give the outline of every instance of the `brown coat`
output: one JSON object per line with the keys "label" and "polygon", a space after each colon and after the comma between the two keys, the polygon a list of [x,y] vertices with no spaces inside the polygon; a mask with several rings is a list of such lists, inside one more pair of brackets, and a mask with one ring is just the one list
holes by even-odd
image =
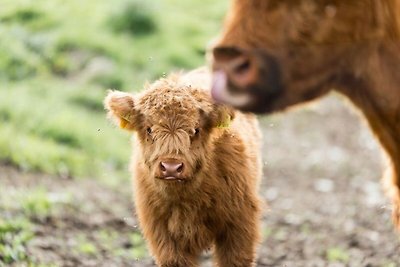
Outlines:
{"label": "brown coat", "polygon": [[[363,113],[376,136],[389,156],[389,166],[385,180],[386,189],[393,202],[393,217],[395,223],[400,230],[400,0],[237,0],[233,0],[223,30],[214,45],[213,54],[214,83],[212,92],[214,97],[222,102],[230,103],[241,109],[262,113],[267,113],[283,110],[291,106],[318,98],[333,89],[348,97]],[[234,89],[237,93],[232,95]]]}
{"label": "brown coat", "polygon": [[175,75],[156,81],[140,94],[136,95],[114,91],[109,93],[105,101],[105,105],[111,117],[124,128],[134,132],[132,167],[135,195],[135,204],[141,228],[159,267],[184,267],[197,266],[198,258],[202,251],[214,246],[216,260],[220,267],[252,267],[255,259],[255,250],[259,237],[260,202],[257,196],[258,183],[261,176],[260,141],[260,133],[256,118],[212,102],[208,91],[203,89],[209,87],[209,74],[202,69],[185,75]]}

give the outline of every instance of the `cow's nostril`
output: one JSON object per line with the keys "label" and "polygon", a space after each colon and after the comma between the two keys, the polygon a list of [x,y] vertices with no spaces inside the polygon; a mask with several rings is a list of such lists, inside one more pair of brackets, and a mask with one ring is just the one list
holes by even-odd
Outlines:
{"label": "cow's nostril", "polygon": [[239,62],[234,66],[233,67],[233,71],[238,74],[242,73],[248,70],[249,69],[251,64],[249,59],[245,59]]}
{"label": "cow's nostril", "polygon": [[213,52],[214,60],[220,63],[228,62],[242,55],[242,51],[240,49],[233,47],[215,47],[213,50]]}

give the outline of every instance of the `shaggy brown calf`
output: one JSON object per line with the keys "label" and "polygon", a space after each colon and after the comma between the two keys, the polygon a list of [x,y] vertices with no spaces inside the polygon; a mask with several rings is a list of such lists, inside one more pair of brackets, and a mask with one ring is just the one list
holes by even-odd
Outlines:
{"label": "shaggy brown calf", "polygon": [[111,117],[123,128],[135,132],[132,167],[135,193],[135,204],[141,228],[159,267],[184,267],[197,266],[198,258],[202,251],[214,245],[216,258],[219,267],[252,267],[255,259],[255,250],[259,236],[259,226],[260,204],[257,195],[258,182],[261,176],[260,141],[260,133],[257,120],[253,115],[246,115],[222,105],[213,103],[208,91],[203,89],[209,87],[209,74],[202,70],[183,75],[177,75],[156,81],[140,94],[136,95],[115,91],[110,92],[105,101],[105,105]]}
{"label": "shaggy brown calf", "polygon": [[212,93],[214,97],[222,102],[230,103],[241,109],[261,113],[267,113],[282,110],[293,105],[318,98],[333,89],[348,97],[364,114],[376,136],[390,157],[390,162],[385,181],[387,191],[393,202],[393,217],[395,223],[400,230],[400,35],[400,0],[268,0],[234,0],[222,32],[213,49],[213,61],[214,77]]}

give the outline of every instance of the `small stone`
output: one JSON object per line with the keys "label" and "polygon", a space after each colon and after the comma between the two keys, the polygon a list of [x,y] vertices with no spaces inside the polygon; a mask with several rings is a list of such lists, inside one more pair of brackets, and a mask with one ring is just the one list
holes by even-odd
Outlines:
{"label": "small stone", "polygon": [[314,184],[314,189],[319,192],[325,193],[332,192],[334,188],[334,183],[332,180],[328,179],[318,179]]}

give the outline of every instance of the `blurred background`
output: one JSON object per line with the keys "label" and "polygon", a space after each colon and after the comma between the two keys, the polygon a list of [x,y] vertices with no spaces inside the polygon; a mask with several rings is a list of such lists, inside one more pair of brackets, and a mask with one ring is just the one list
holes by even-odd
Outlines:
{"label": "blurred background", "polygon": [[[205,46],[218,33],[229,1],[193,0],[160,0],[156,1],[134,0],[101,1],[97,0],[1,0],[0,5],[0,266],[154,266],[135,219],[128,166],[130,152],[129,135],[115,128],[106,120],[102,102],[108,88],[138,92],[145,81],[154,80],[174,70],[191,69],[205,64]],[[263,240],[259,250],[258,266],[368,266],[391,267],[400,266],[400,241],[390,222],[390,208],[380,186],[382,167],[380,149],[363,120],[340,96],[331,95],[318,102],[289,113],[260,118],[264,134],[264,178],[260,193],[266,204],[264,209]],[[204,266],[210,266],[210,253],[203,255]]]}

